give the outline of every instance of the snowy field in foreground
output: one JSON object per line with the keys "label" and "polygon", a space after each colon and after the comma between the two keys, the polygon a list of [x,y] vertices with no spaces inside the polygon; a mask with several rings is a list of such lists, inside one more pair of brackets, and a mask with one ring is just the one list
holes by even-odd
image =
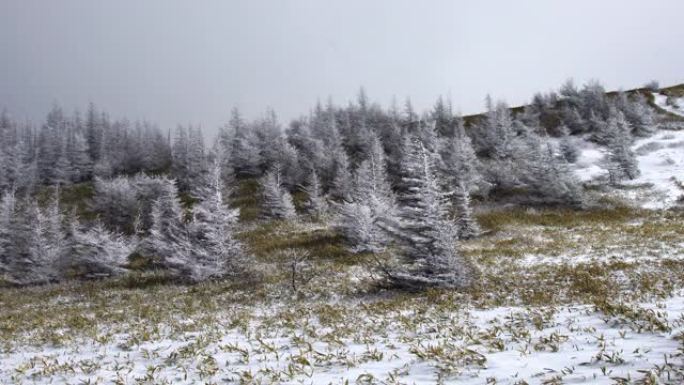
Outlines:
{"label": "snowy field in foreground", "polygon": [[[127,335],[116,335],[109,344],[79,344],[66,348],[21,349],[13,353],[0,355],[0,384],[12,384],[14,375],[25,380],[21,383],[68,383],[72,384],[119,383],[191,384],[222,383],[237,381],[271,383],[335,384],[356,383],[434,384],[439,378],[448,383],[481,384],[489,383],[510,384],[523,379],[530,384],[537,384],[558,377],[565,383],[613,384],[619,379],[641,379],[645,371],[669,363],[682,364],[676,355],[682,344],[675,338],[682,330],[684,297],[678,296],[656,304],[630,308],[624,314],[637,316],[607,316],[587,306],[530,309],[506,307],[484,310],[461,309],[453,312],[434,313],[441,318],[422,321],[409,330],[401,320],[421,316],[410,309],[384,318],[372,316],[366,321],[380,326],[371,336],[353,332],[349,337],[338,338],[324,325],[310,325],[310,330],[288,328],[278,323],[267,326],[259,320],[249,324],[247,330],[236,330],[227,326],[218,333],[213,329],[204,333],[187,333],[180,338],[144,343],[131,349],[123,347]],[[359,331],[368,330],[366,325],[359,325]]]}

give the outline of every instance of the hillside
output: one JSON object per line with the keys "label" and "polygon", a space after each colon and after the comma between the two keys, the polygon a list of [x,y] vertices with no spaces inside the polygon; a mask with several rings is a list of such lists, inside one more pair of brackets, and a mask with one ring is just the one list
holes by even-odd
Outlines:
{"label": "hillside", "polygon": [[[681,212],[646,211],[624,208],[589,212],[503,210],[478,215],[488,235],[460,245],[462,252],[473,257],[483,273],[477,285],[466,292],[432,291],[420,294],[390,293],[375,286],[363,267],[369,259],[349,256],[332,232],[323,225],[276,223],[246,231],[241,236],[263,265],[264,280],[258,284],[207,283],[196,286],[177,286],[147,275],[97,283],[71,283],[28,289],[0,290],[0,337],[2,344],[0,379],[5,383],[113,381],[120,383],[187,383],[233,381],[247,383],[433,383],[440,379],[455,383],[484,383],[495,377],[499,383],[558,381],[584,381],[610,384],[622,378],[642,379],[649,371],[660,378],[677,378],[682,329],[684,260],[684,217]],[[312,279],[299,282],[299,294],[291,293],[289,259],[277,250],[284,248],[310,251],[310,263],[303,273]]]}
{"label": "hillside", "polygon": [[[653,383],[676,384],[684,382],[684,211],[682,207],[684,172],[684,113],[665,100],[684,97],[679,86],[659,90],[648,102],[657,109],[656,120],[640,135],[627,133],[621,149],[632,154],[637,174],[614,181],[617,135],[602,142],[594,130],[553,137],[537,134],[541,127],[511,135],[507,157],[470,148],[472,159],[485,163],[482,181],[503,185],[489,194],[474,188],[472,202],[465,204],[480,229],[478,236],[449,240],[457,256],[473,266],[472,284],[462,287],[434,285],[416,290],[395,287],[379,267],[403,246],[392,243],[383,251],[351,245],[335,208],[318,214],[309,210],[315,190],[310,183],[289,188],[273,183],[249,166],[250,143],[229,138],[247,149],[232,160],[240,172],[226,177],[230,189],[222,189],[220,169],[212,169],[210,182],[199,191],[182,187],[202,182],[192,171],[192,156],[178,157],[178,148],[190,149],[200,141],[176,139],[168,164],[145,159],[159,171],[164,164],[177,183],[160,176],[118,175],[64,184],[55,200],[54,187],[40,186],[35,190],[36,207],[56,208],[79,237],[100,222],[121,230],[117,239],[133,251],[123,256],[126,265],[113,273],[61,277],[39,284],[9,285],[0,289],[0,384],[353,384],[552,384],[571,383],[608,384]],[[162,233],[161,219],[189,233],[211,227],[217,213],[223,213],[231,247],[238,243],[249,274],[234,273],[192,281],[184,278],[192,268],[178,265],[181,253],[145,243]],[[331,142],[318,162],[338,157],[340,147],[351,158],[366,150],[374,160],[393,156],[373,138],[368,150],[348,145],[356,132],[350,130]],[[492,120],[520,128],[520,121],[508,118],[507,106],[465,119],[468,129],[483,130],[471,122]],[[204,242],[213,233],[201,232],[202,237],[184,239],[181,231],[172,233],[184,254],[188,248],[216,251]],[[384,129],[381,111],[352,106],[348,109]],[[366,204],[383,197],[369,195],[373,199],[348,201],[325,196],[333,208]],[[353,195],[363,188],[364,160],[353,169]],[[286,131],[293,142],[310,140],[295,123]],[[557,154],[564,145],[577,150],[573,162],[561,160]],[[150,233],[144,229],[146,200],[152,201]],[[449,204],[447,226],[465,211]],[[575,196],[561,188],[580,188],[581,204],[569,201]],[[625,123],[610,113],[606,127]],[[410,129],[419,124],[409,116],[400,122]],[[301,177],[283,166],[282,179]],[[63,258],[70,260],[83,249],[72,247]],[[277,206],[290,193],[292,208]],[[285,160],[288,147],[281,143],[277,154]],[[506,173],[516,173],[517,180],[507,186]],[[397,175],[407,172],[404,162],[387,166],[400,168]],[[207,264],[203,254],[187,263]],[[261,130],[263,122],[241,125]],[[546,112],[551,116],[561,111],[552,105]],[[47,210],[35,221],[39,225],[51,211]],[[414,197],[395,187],[400,198]],[[328,183],[334,194],[338,176]],[[336,114],[344,118],[350,111],[339,109]],[[189,138],[202,136],[190,128]],[[472,178],[472,186],[487,184]],[[158,189],[167,192],[150,199]],[[278,209],[263,215],[272,205]]]}

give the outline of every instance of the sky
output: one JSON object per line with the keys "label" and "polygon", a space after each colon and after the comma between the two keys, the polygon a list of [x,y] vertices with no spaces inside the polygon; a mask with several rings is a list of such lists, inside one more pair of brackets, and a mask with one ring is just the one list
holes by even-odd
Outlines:
{"label": "sky", "polygon": [[569,77],[580,84],[596,78],[610,89],[638,87],[655,78],[662,85],[684,83],[684,28],[680,25],[684,12],[684,0],[571,0],[464,1],[430,0],[252,0],[246,1],[192,0],[0,0],[0,108],[6,108],[15,118],[40,123],[55,102],[68,111],[85,108],[92,101],[115,117],[151,120],[168,129],[180,124],[200,125],[210,133],[228,120],[231,107],[237,106],[248,118],[258,118],[271,106],[283,122],[308,113],[318,100],[331,99],[342,105],[355,98],[362,85],[370,99],[387,106],[395,99],[401,104],[408,96],[418,110],[428,109],[440,94],[450,98],[456,110],[466,114],[481,111],[486,94],[514,105],[525,103],[535,92],[556,89]]}

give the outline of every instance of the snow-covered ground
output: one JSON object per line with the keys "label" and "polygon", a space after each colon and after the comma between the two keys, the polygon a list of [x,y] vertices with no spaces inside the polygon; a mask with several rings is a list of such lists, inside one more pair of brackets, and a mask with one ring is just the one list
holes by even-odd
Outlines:
{"label": "snow-covered ground", "polygon": [[680,116],[684,116],[684,98],[674,98],[674,106],[668,105],[667,102],[667,96],[659,93],[654,93],[654,101],[656,105],[664,110],[669,112]]}
{"label": "snow-covered ground", "polygon": [[580,153],[578,158],[574,165],[574,169],[578,178],[582,181],[586,182],[601,176],[607,175],[607,170],[603,162],[606,155],[605,149],[589,141],[582,141],[579,145],[580,149]]}
{"label": "snow-covered ground", "polygon": [[[633,187],[631,189],[620,191],[619,195],[632,201],[645,208],[652,209],[663,209],[673,206],[684,193],[679,183],[684,183],[684,130],[663,130],[658,131],[650,137],[637,139],[632,147],[636,154],[640,172],[640,176],[632,181],[623,181],[624,185]],[[584,140],[579,143],[580,155],[574,166],[575,173],[581,181],[586,182],[602,177],[607,177],[606,148]],[[676,100],[679,109],[666,104],[667,96],[660,94],[654,94],[655,104],[661,108],[674,114],[684,117],[684,97]]]}
{"label": "snow-covered ground", "polygon": [[[144,342],[131,348],[127,345],[127,334],[111,336],[111,342],[103,343],[74,341],[69,347],[22,348],[12,352],[0,354],[0,383],[141,384],[196,384],[233,383],[318,384],[376,383],[389,384],[434,384],[440,382],[458,384],[513,384],[524,379],[528,384],[561,383],[613,384],[619,379],[639,379],[648,371],[667,364],[682,365],[677,353],[682,345],[676,338],[683,329],[684,296],[677,296],[655,304],[627,305],[607,315],[588,305],[538,308],[500,307],[489,310],[457,309],[449,311],[410,309],[380,316],[364,313],[366,324],[329,326],[315,317],[303,328],[291,328],[286,320],[256,320],[243,329],[226,325],[196,333],[185,333],[180,337]],[[308,319],[305,311],[300,317]]]}
{"label": "snow-covered ground", "polygon": [[[678,183],[684,183],[684,130],[677,131],[669,130],[660,130],[652,136],[636,140],[632,147],[636,154],[639,167],[640,175],[636,179],[623,181],[624,185],[634,188],[618,191],[620,195],[631,200],[648,209],[661,209],[670,207],[675,204],[684,191]],[[598,177],[603,177],[607,176],[606,149],[589,142],[583,142],[580,146],[581,152],[575,167],[575,171],[579,179],[586,182]]]}
{"label": "snow-covered ground", "polygon": [[641,199],[643,207],[653,209],[667,208],[673,205],[684,194],[684,190],[678,183],[684,183],[684,131],[669,131],[661,130],[652,137],[643,139],[637,140],[633,147],[636,154],[641,175],[626,184],[635,186],[644,185],[650,186],[652,196],[647,199],[639,195],[639,190],[633,190],[632,199]]}

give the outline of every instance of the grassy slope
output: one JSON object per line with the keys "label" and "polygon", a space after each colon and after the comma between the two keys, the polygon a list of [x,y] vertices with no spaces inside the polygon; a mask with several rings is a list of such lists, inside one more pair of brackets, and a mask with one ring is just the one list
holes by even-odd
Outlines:
{"label": "grassy slope", "polygon": [[680,97],[684,97],[684,84],[680,84],[674,86],[662,88],[660,93],[662,93],[669,96]]}

